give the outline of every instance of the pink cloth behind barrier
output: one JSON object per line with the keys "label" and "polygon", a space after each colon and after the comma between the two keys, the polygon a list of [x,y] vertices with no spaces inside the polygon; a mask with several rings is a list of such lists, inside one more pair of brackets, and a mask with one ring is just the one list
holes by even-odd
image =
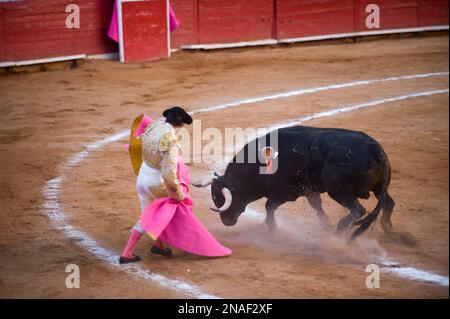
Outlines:
{"label": "pink cloth behind barrier", "polygon": [[176,17],[172,7],[173,6],[169,5],[170,27],[170,32],[174,32],[180,25],[180,24]]}
{"label": "pink cloth behind barrier", "polygon": [[[117,9],[117,0],[115,0],[114,5],[113,12],[108,32],[109,37],[117,42],[119,42],[118,20]],[[169,6],[170,28],[170,32],[174,32],[180,25],[180,24],[176,17],[171,5]]]}
{"label": "pink cloth behind barrier", "polygon": [[117,42],[119,42],[118,33],[118,25],[117,6],[117,0],[115,0],[114,3],[113,13],[112,16],[108,32],[108,36]]}
{"label": "pink cloth behind barrier", "polygon": [[178,165],[178,175],[185,197],[183,201],[179,202],[172,198],[168,197],[161,198],[152,202],[145,208],[140,221],[141,227],[152,237],[184,251],[201,256],[216,257],[231,255],[232,251],[226,247],[222,246],[207,230],[193,212],[193,202],[189,194],[189,173],[188,168],[180,159]]}

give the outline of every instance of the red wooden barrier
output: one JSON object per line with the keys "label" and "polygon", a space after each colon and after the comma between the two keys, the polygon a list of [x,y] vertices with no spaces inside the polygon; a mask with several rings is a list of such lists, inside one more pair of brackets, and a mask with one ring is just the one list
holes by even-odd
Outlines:
{"label": "red wooden barrier", "polygon": [[449,0],[419,0],[419,26],[445,25],[449,25],[449,14],[448,16],[449,8]]}
{"label": "red wooden barrier", "polygon": [[[448,25],[448,0],[255,0],[170,0],[181,25],[171,36],[171,47],[175,48],[185,44],[229,43],[267,39],[281,39],[377,30],[365,28],[365,20],[368,14],[364,10],[369,3],[379,4],[381,11],[381,30],[392,29]],[[67,15],[65,8],[71,1],[65,0],[25,0],[17,1],[0,2],[0,62],[26,60],[83,54],[91,55],[118,52],[117,43],[106,37],[114,0],[82,0],[72,1],[80,7],[81,29],[66,29],[65,22]]]}
{"label": "red wooden barrier", "polygon": [[195,44],[199,43],[198,20],[198,0],[171,0],[170,2],[173,8],[177,18],[181,22],[180,27],[176,31],[171,34],[171,48],[177,48],[184,44]]}
{"label": "red wooden barrier", "polygon": [[[425,26],[448,25],[448,0],[442,0],[341,0],[276,0],[276,39],[282,39],[355,32],[410,28]],[[366,10],[367,5],[376,3],[380,9],[380,29],[368,29],[366,25],[366,19],[369,14]]]}
{"label": "red wooden barrier", "polygon": [[8,60],[7,59],[7,55],[5,45],[5,41],[4,37],[5,33],[5,26],[3,20],[3,15],[2,8],[0,5],[0,62]]}
{"label": "red wooden barrier", "polygon": [[273,38],[272,34],[274,13],[274,0],[198,0],[199,6],[199,42],[203,44],[208,43],[223,43],[269,39]]}
{"label": "red wooden barrier", "polygon": [[379,0],[375,1],[371,0],[355,0],[355,31],[370,31],[375,29],[368,29],[365,24],[366,18],[369,13],[366,13],[366,8],[369,4],[376,3],[380,8],[380,30],[391,29],[410,28],[419,27],[419,21],[418,16],[419,8],[419,4],[417,0],[398,0],[394,1],[390,0]]}
{"label": "red wooden barrier", "polygon": [[276,3],[276,38],[281,39],[341,33],[352,32],[354,27],[354,0],[319,0],[315,1],[309,0],[278,0]]}
{"label": "red wooden barrier", "polygon": [[123,48],[120,53],[122,62],[130,62],[147,61],[170,56],[168,16],[168,0],[149,0],[143,1],[122,2],[121,14],[122,20],[123,40]]}
{"label": "red wooden barrier", "polygon": [[[91,55],[117,52],[118,48],[116,43],[108,38],[106,34],[111,16],[114,1],[108,0],[79,0],[72,2],[65,0],[28,0],[26,1],[0,3],[0,61],[15,61],[83,54]],[[66,17],[70,14],[65,12],[66,6],[71,3],[75,3],[80,6],[80,29],[66,29]]]}

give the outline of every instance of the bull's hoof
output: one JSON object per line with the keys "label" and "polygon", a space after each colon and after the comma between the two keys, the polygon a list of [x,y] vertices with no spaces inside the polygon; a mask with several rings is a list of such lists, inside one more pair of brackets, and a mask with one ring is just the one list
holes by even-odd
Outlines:
{"label": "bull's hoof", "polygon": [[355,219],[352,215],[348,215],[344,217],[338,222],[337,229],[339,231],[343,231],[352,227],[355,226]]}
{"label": "bull's hoof", "polygon": [[354,224],[353,220],[348,223],[347,222],[341,223],[340,221],[337,226],[334,233],[336,237],[345,237],[349,234],[350,230]]}

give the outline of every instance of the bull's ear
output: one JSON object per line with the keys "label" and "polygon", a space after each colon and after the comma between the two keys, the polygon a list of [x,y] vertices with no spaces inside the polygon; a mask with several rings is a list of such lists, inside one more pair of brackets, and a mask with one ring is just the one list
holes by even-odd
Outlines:
{"label": "bull's ear", "polygon": [[214,176],[218,178],[221,176],[216,172],[214,172]]}

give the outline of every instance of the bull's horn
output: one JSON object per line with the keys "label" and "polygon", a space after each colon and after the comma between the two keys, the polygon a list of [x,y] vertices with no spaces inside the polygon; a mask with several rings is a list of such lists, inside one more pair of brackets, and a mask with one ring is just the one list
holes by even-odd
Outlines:
{"label": "bull's horn", "polygon": [[193,186],[201,188],[199,187],[205,187],[212,184],[213,179],[211,177],[211,179],[203,181],[204,182],[195,183],[191,183]]}
{"label": "bull's horn", "polygon": [[216,212],[221,212],[225,211],[231,206],[232,200],[232,196],[231,192],[228,188],[224,187],[221,191],[225,199],[225,202],[223,206],[219,208],[209,208],[212,210]]}

